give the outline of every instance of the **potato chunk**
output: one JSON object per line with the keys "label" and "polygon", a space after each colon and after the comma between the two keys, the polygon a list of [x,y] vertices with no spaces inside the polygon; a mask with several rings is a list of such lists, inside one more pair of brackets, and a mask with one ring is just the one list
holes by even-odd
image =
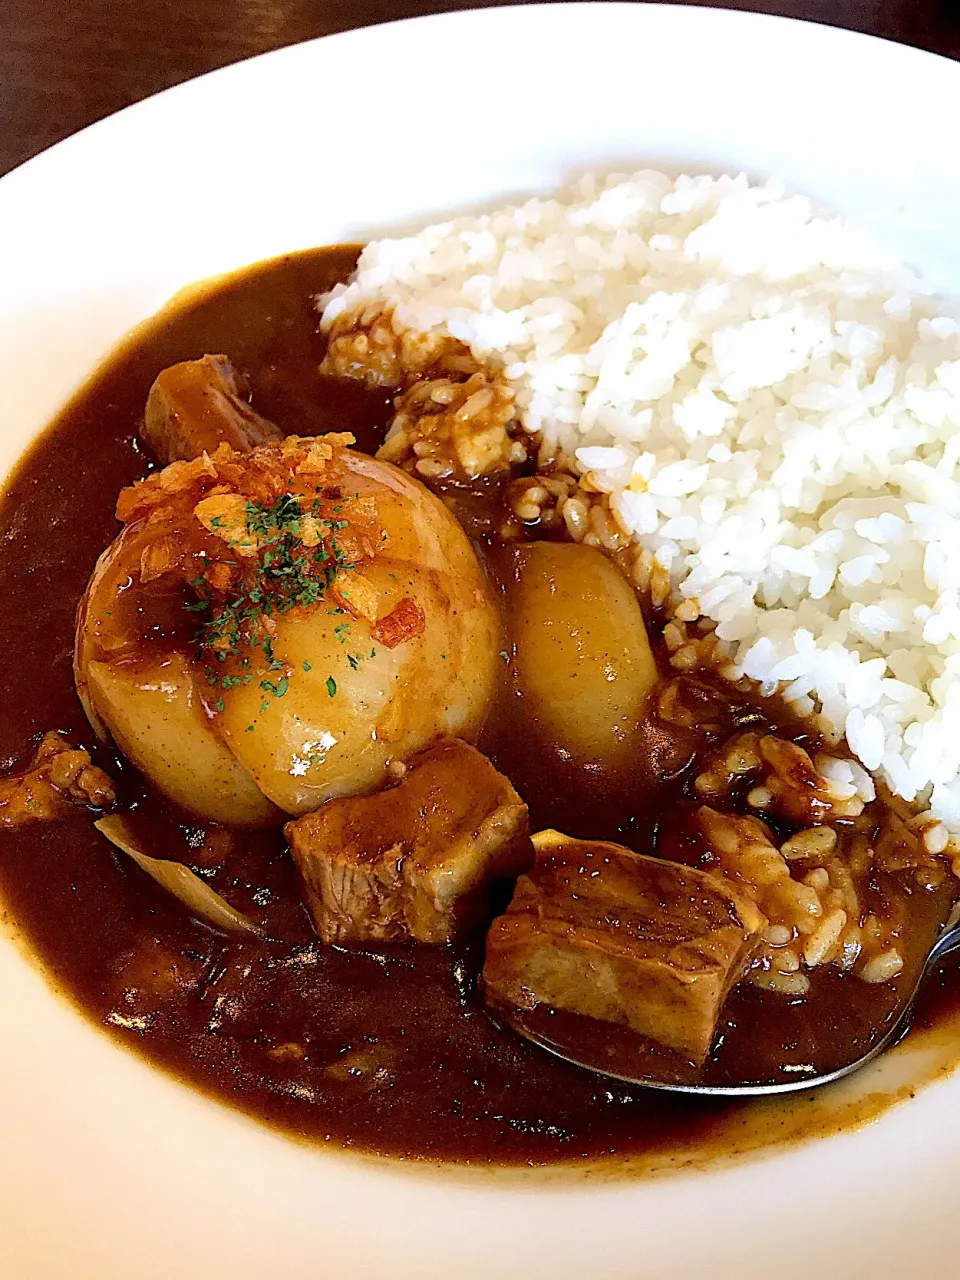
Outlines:
{"label": "potato chunk", "polygon": [[658,675],[637,597],[617,567],[603,553],[589,546],[540,542],[512,548],[497,563],[505,593],[508,638],[512,651],[511,671],[518,698],[516,706],[539,741],[578,762],[618,770],[636,758],[645,700]]}
{"label": "potato chunk", "polygon": [[308,904],[320,937],[327,942],[362,942],[410,938],[429,943],[445,942],[484,916],[488,887],[495,879],[516,876],[532,864],[526,807],[507,779],[473,748],[456,740],[442,743],[416,759],[397,786],[370,796],[332,800],[315,812],[287,824],[285,831],[303,879]]}
{"label": "potato chunk", "polygon": [[625,1026],[702,1064],[709,1052],[723,1002],[757,948],[765,921],[758,910],[721,880],[697,869],[638,854],[614,844],[574,840],[550,830],[533,837],[538,856],[533,870],[520,878],[508,911],[495,920],[488,934],[483,977],[487,1001],[505,1008],[532,1009],[541,1004]]}

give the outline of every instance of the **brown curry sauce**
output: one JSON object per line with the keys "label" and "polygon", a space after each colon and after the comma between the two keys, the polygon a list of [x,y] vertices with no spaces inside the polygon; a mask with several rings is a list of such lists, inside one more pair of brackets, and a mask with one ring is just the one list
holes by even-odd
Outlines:
{"label": "brown curry sauce", "polygon": [[[744,1104],[646,1094],[562,1064],[491,1021],[476,991],[483,939],[455,948],[397,946],[350,951],[316,942],[279,832],[209,837],[146,790],[134,770],[100,753],[100,762],[119,778],[122,798],[151,829],[153,845],[204,870],[215,886],[283,942],[227,940],[195,922],[100,837],[83,811],[0,834],[0,889],[12,915],[53,979],[89,1017],[159,1066],[253,1115],[301,1137],[388,1155],[502,1164],[537,1164],[613,1154],[696,1153]],[[258,266],[183,297],[133,336],[88,383],[22,461],[0,502],[0,598],[12,604],[0,618],[6,651],[17,658],[0,667],[0,762],[6,769],[29,759],[31,738],[52,727],[89,746],[92,738],[74,691],[72,668],[74,611],[97,557],[118,531],[113,515],[118,489],[152,469],[135,433],[155,374],[171,363],[222,350],[248,378],[258,412],[299,434],[351,429],[361,449],[375,450],[389,415],[387,397],[336,384],[317,373],[323,350],[311,298],[351,270],[356,250],[340,247],[295,255]],[[741,1060],[769,1070],[800,1061],[827,1065],[854,1042],[866,1048],[895,1005],[895,990],[825,970],[813,973],[810,996],[795,1001],[743,985],[727,1001],[715,1055],[732,1072]],[[658,839],[658,815],[676,807],[678,792],[660,793],[655,813],[641,784],[633,804],[611,804],[601,785],[572,792],[562,766],[531,769],[512,745],[508,711],[500,710],[480,743],[530,803],[532,829],[555,825],[579,837],[612,839],[649,851]],[[946,979],[928,993],[919,1018],[936,1022],[957,1004],[958,984]],[[943,904],[918,901],[916,963]],[[784,723],[784,710],[771,699],[753,709],[766,723]],[[216,841],[231,845],[228,876]]]}

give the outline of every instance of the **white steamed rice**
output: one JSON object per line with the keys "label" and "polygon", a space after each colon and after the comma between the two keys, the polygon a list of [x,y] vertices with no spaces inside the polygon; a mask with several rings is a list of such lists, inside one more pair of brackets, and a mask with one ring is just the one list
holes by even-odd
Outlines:
{"label": "white steamed rice", "polygon": [[953,311],[841,220],[821,216],[806,199],[738,177],[671,177],[647,171],[606,181],[586,177],[564,199],[546,199],[429,227],[417,236],[374,242],[363,252],[355,278],[327,299],[323,323],[355,308],[393,308],[395,327],[448,334],[466,343],[478,359],[499,365],[514,388],[523,426],[542,435],[541,454],[565,455],[609,494],[618,520],[669,571],[677,597],[694,599],[728,645],[734,665],[769,691],[780,687],[802,712],[820,710],[845,734],[852,752],[905,798],[925,800],[955,834],[960,830],[960,326]]}

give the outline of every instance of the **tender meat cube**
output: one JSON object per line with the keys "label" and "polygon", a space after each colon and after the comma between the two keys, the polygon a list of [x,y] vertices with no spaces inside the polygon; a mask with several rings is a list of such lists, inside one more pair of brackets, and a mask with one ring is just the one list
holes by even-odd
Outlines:
{"label": "tender meat cube", "polygon": [[220,355],[206,355],[199,359],[170,366],[159,374],[150,391],[145,410],[143,436],[161,463],[195,459],[205,452],[212,454],[223,443],[238,451],[246,452],[257,446],[284,438],[280,429],[254,411],[244,398],[239,379],[227,357]]}
{"label": "tender meat cube", "polygon": [[487,909],[487,890],[493,880],[517,876],[533,863],[526,806],[509,782],[482,754],[461,741],[451,739],[426,752],[412,763],[397,786],[373,795],[332,800],[313,813],[286,824],[285,831],[305,885],[307,901],[320,937],[326,942],[346,943],[410,938],[440,944],[481,919]]}
{"label": "tender meat cube", "polygon": [[538,856],[533,870],[520,878],[508,911],[493,922],[487,938],[483,977],[487,1001],[505,1008],[530,1009],[543,1005],[619,1024],[702,1063],[710,1049],[722,1005],[731,987],[739,980],[758,945],[765,920],[757,908],[717,877],[690,867],[638,854],[613,844],[575,840],[549,830],[533,837]]}
{"label": "tender meat cube", "polygon": [[45,733],[27,770],[0,780],[0,827],[14,827],[30,821],[54,819],[61,814],[67,801],[100,809],[110,807],[116,799],[111,779],[100,769],[92,764],[87,750],[73,748],[57,732]]}

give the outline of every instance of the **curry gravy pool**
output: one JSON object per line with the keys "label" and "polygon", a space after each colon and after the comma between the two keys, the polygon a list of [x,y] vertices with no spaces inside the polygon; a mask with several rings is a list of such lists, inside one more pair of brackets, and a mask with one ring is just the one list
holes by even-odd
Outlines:
{"label": "curry gravy pool", "polygon": [[[351,271],[358,251],[346,246],[285,257],[191,292],[137,332],[77,396],[33,448],[10,480],[0,508],[0,597],[15,604],[0,620],[11,661],[0,674],[0,754],[8,770],[25,766],[38,735],[54,728],[87,747],[117,784],[119,798],[159,851],[193,865],[240,910],[269,922],[269,938],[226,938],[187,918],[178,904],[112,851],[82,809],[0,833],[0,885],[8,911],[58,986],[92,1019],[120,1041],[197,1087],[293,1135],[389,1156],[500,1165],[539,1165],[612,1156],[650,1166],[688,1163],[708,1153],[749,1149],[863,1121],[916,1084],[902,1082],[887,1096],[861,1099],[847,1085],[836,1106],[827,1097],[748,1105],[652,1095],[569,1068],[530,1046],[488,1016],[476,984],[483,961],[482,932],[443,947],[400,943],[351,947],[318,943],[280,830],[250,832],[230,843],[229,865],[217,860],[217,836],[168,804],[125,762],[97,748],[77,698],[72,669],[75,611],[99,554],[118,532],[114,514],[118,489],[148,475],[154,465],[136,435],[150,386],[164,367],[222,350],[248,380],[256,411],[299,435],[350,429],[362,451],[376,451],[390,416],[389,396],[318,374],[323,347],[312,299]],[[688,804],[686,775],[654,789],[639,763],[631,803],[594,780],[571,792],[572,764],[544,749],[534,768],[517,741],[509,697],[504,697],[478,744],[518,788],[531,809],[531,831],[554,826],[582,839],[615,841],[644,852],[656,837],[683,861],[682,838],[662,835],[663,820]],[[895,1006],[895,988],[826,969],[812,973],[809,996],[793,1000],[743,984],[724,1005],[720,1050],[734,1071],[739,1057],[775,1069],[787,1048],[795,1058],[827,1062],[854,1042],[865,1045]],[[923,1076],[935,1075],[954,1063],[953,1036],[960,988],[951,973],[928,987],[911,1041],[928,1036]],[[745,724],[802,737],[803,729],[776,700],[717,694],[737,703]],[[944,910],[937,895],[915,903],[916,962]]]}

